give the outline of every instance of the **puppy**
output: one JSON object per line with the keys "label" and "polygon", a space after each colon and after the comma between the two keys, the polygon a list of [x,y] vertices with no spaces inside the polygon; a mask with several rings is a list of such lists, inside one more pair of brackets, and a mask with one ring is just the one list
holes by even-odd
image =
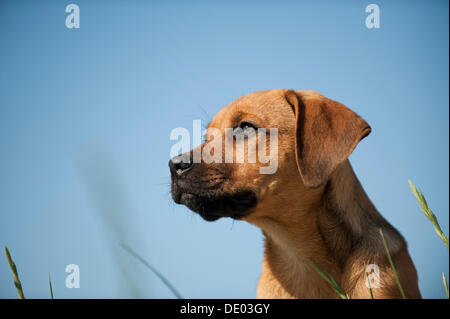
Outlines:
{"label": "puppy", "polygon": [[[208,126],[208,131],[226,132],[227,128],[240,129],[245,139],[231,141],[234,150],[242,143],[248,145],[254,139],[263,137],[266,142],[265,151],[271,151],[267,145],[276,140],[268,132],[270,128],[277,128],[277,153],[271,157],[278,162],[276,172],[262,175],[260,168],[264,165],[261,161],[237,161],[233,152],[234,163],[226,162],[224,154],[217,154],[221,161],[194,160],[196,154],[217,149],[211,146],[226,143],[224,135],[206,136],[206,142],[188,153],[172,158],[170,162],[172,197],[176,203],[185,205],[209,222],[225,217],[243,220],[260,227],[265,237],[265,252],[257,292],[257,298],[340,298],[332,286],[319,275],[316,266],[335,280],[344,293],[351,298],[370,298],[369,277],[374,298],[402,298],[394,273],[389,263],[380,232],[384,234],[397,274],[407,298],[421,298],[416,270],[408,252],[406,242],[399,232],[380,215],[366,194],[354,173],[348,158],[358,143],[371,132],[370,126],[358,115],[343,105],[313,91],[270,90],[251,93],[237,99],[221,110]],[[253,155],[247,146],[245,156]],[[259,128],[266,128],[266,134],[259,132]]]}

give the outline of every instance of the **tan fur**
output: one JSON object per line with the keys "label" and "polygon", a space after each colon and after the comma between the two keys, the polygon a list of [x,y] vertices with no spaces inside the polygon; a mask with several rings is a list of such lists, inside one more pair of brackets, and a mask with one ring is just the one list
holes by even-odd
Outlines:
{"label": "tan fur", "polygon": [[[218,113],[210,126],[221,129],[234,126],[241,120],[251,120],[260,127],[268,128],[277,127],[279,131],[278,171],[272,175],[258,174],[259,163],[228,164],[231,175],[223,184],[224,191],[249,187],[258,191],[258,205],[243,219],[261,228],[266,238],[264,259],[257,290],[257,298],[340,298],[325,280],[321,278],[311,264],[311,259],[326,273],[334,278],[343,290],[352,298],[370,298],[369,290],[365,284],[365,269],[368,264],[377,264],[380,268],[381,287],[373,290],[374,298],[401,298],[400,294],[380,237],[379,228],[383,231],[406,295],[410,298],[421,298],[416,271],[408,252],[405,240],[377,211],[360,184],[347,158],[360,140],[370,133],[370,128],[365,121],[344,106],[313,91],[271,90],[249,94],[234,101]],[[209,173],[205,175],[210,181],[220,180],[221,165],[209,165]]]}

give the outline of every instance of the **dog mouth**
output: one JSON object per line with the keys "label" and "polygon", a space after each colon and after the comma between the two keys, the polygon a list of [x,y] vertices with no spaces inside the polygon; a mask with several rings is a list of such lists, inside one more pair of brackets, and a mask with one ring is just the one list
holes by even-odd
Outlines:
{"label": "dog mouth", "polygon": [[216,193],[196,194],[192,192],[172,190],[172,197],[177,204],[182,204],[186,206],[191,210],[199,214],[204,219],[207,221],[215,221],[223,217],[230,217],[234,219],[240,219],[248,215],[252,207],[256,206],[257,200],[255,192],[248,190],[237,191],[232,194],[218,194]]}

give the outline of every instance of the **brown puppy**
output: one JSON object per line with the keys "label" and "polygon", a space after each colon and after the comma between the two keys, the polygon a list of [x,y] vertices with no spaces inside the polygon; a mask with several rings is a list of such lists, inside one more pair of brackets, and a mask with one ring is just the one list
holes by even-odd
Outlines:
{"label": "brown puppy", "polygon": [[[172,175],[172,195],[175,202],[183,204],[200,214],[204,219],[212,221],[222,217],[230,217],[247,221],[261,228],[266,238],[262,271],[257,290],[257,298],[339,298],[335,291],[317,272],[312,264],[311,259],[327,274],[333,277],[345,293],[352,298],[370,298],[370,292],[366,284],[366,267],[371,264],[377,265],[379,270],[379,288],[372,288],[374,298],[401,298],[401,294],[388,261],[379,230],[383,232],[401,283],[407,298],[421,298],[416,271],[407,249],[407,245],[401,234],[379,214],[360,184],[347,158],[361,140],[371,132],[370,126],[355,113],[341,104],[312,91],[270,90],[253,93],[237,99],[220,111],[208,127],[224,133],[227,128],[240,128],[247,133],[258,128],[278,128],[278,154],[272,155],[277,157],[278,169],[272,174],[261,174],[262,162],[226,163],[224,154],[219,154],[221,162],[193,162],[195,151],[218,151],[213,147],[225,142],[225,137],[209,136],[204,144],[184,157],[178,156],[169,161]],[[269,145],[271,138],[267,132],[264,137]],[[247,146],[252,137],[247,136],[245,142]]]}

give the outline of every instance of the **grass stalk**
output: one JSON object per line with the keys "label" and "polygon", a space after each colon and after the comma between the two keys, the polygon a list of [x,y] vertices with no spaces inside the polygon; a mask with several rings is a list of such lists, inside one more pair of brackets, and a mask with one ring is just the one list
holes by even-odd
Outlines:
{"label": "grass stalk", "polygon": [[49,281],[49,287],[50,291],[51,299],[54,299],[52,285],[51,281],[50,272],[48,277]]}
{"label": "grass stalk", "polygon": [[[449,249],[449,240],[447,236],[443,232],[438,222],[437,218],[428,206],[427,202],[422,192],[418,189],[415,186],[409,179],[408,181],[411,189],[414,195],[419,202],[422,212],[433,225],[435,231],[438,236],[443,242],[448,251]],[[442,273],[444,286],[445,291],[447,300],[449,297],[449,291],[447,281],[444,273]]]}
{"label": "grass stalk", "polygon": [[333,277],[326,275],[315,262],[311,259],[310,260],[311,262],[320,276],[328,282],[339,296],[343,299],[350,299],[348,295],[344,293],[337,283],[333,278]]}
{"label": "grass stalk", "polygon": [[139,255],[133,250],[131,248],[124,244],[120,244],[121,247],[131,255],[141,262],[143,264],[155,274],[169,289],[178,299],[184,299],[174,286],[170,283],[168,279],[159,272],[156,268],[151,265],[143,258]]}
{"label": "grass stalk", "polygon": [[387,244],[382,231],[381,228],[379,230],[386,252],[388,259],[398,286],[401,293],[403,299],[406,299],[406,296],[404,292],[403,288],[401,284],[391,257]]}
{"label": "grass stalk", "polygon": [[24,296],[22,287],[17,270],[16,266],[14,262],[6,245],[5,244],[5,249],[6,257],[7,259],[13,275],[14,280],[14,284],[17,290],[19,299],[25,299],[25,296]]}
{"label": "grass stalk", "polygon": [[442,274],[444,287],[446,295],[446,298],[449,299],[449,290],[448,285],[444,272]]}
{"label": "grass stalk", "polygon": [[369,273],[365,272],[367,281],[368,283],[369,290],[371,298],[372,299],[374,299],[373,294],[373,292],[371,286],[370,280],[368,276],[368,274]]}
{"label": "grass stalk", "polygon": [[441,239],[444,243],[447,249],[449,249],[449,241],[448,237],[445,236],[440,226],[436,217],[429,207],[428,206],[427,202],[422,192],[414,186],[414,185],[409,179],[408,181],[411,189],[413,193],[419,202],[421,209],[423,213],[432,223],[434,227],[434,229],[436,233]]}

